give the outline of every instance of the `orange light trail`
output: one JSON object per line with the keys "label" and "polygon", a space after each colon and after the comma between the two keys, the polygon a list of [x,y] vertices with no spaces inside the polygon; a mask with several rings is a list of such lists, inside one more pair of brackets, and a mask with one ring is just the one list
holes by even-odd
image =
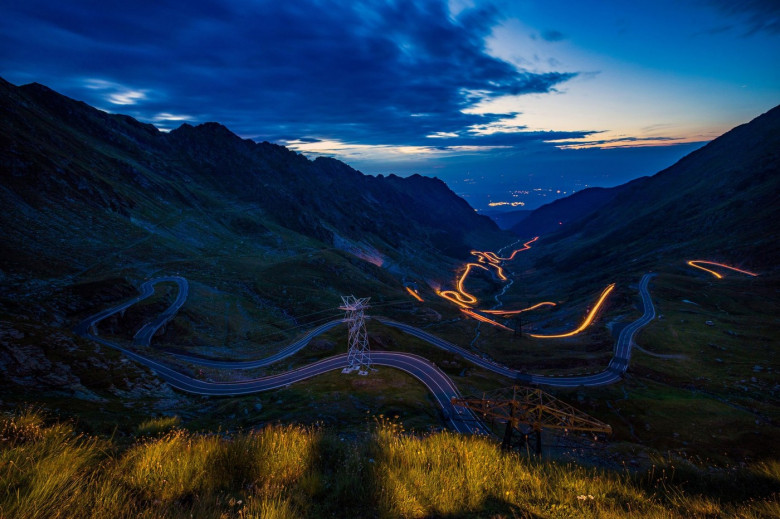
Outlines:
{"label": "orange light trail", "polygon": [[473,304],[477,302],[477,298],[470,294],[465,291],[463,287],[463,284],[469,273],[472,267],[477,267],[485,270],[489,270],[482,265],[475,263],[468,263],[463,273],[460,277],[457,282],[457,290],[459,295],[455,296],[464,303]]}
{"label": "orange light trail", "polygon": [[503,281],[505,281],[508,279],[505,275],[503,269],[500,265],[496,264],[491,264],[491,266],[495,268],[497,272],[498,277]]}
{"label": "orange light trail", "polygon": [[472,250],[471,254],[478,257],[480,263],[485,263],[485,260],[492,264],[497,264],[502,261],[512,261],[517,253],[530,249],[530,244],[533,243],[539,239],[538,236],[523,244],[523,248],[514,250],[510,256],[505,258],[497,256],[496,253],[488,251],[483,252],[481,251]]}
{"label": "orange light trail", "polygon": [[413,290],[409,287],[406,287],[406,290],[416,299],[421,302],[423,302],[423,299]]}
{"label": "orange light trail", "polygon": [[468,304],[474,304],[478,301],[476,297],[465,291],[463,284],[470,272],[472,267],[476,267],[488,270],[485,266],[475,263],[468,263],[463,273],[459,278],[456,284],[457,290],[438,291],[437,294],[442,297],[464,308],[469,308]]}
{"label": "orange light trail", "polygon": [[556,303],[552,302],[542,302],[527,308],[519,310],[507,311],[509,310],[484,310],[481,312],[497,315],[514,315],[525,312],[534,310],[543,306],[556,306]]}
{"label": "orange light trail", "polygon": [[503,329],[510,331],[515,331],[497,322],[487,318],[472,311],[462,307],[461,311],[467,315],[479,321],[484,322]]}
{"label": "orange light trail", "polygon": [[470,308],[468,305],[460,300],[461,294],[455,291],[451,290],[445,291],[437,291],[437,295],[450,301],[461,307],[466,308]]}
{"label": "orange light trail", "polygon": [[710,273],[714,276],[719,279],[723,279],[723,276],[717,272],[716,272],[697,264],[701,263],[716,266],[738,272],[755,277],[759,275],[758,274],[748,271],[729,266],[724,264],[703,260],[691,260],[686,263],[692,267],[703,270]]}
{"label": "orange light trail", "polygon": [[493,262],[504,261],[509,261],[513,260],[516,254],[523,251],[530,249],[530,244],[535,242],[540,238],[537,236],[532,239],[524,244],[523,248],[514,250],[510,256],[506,258],[498,257],[494,252],[487,252],[483,254],[489,256],[489,260]]}
{"label": "orange light trail", "polygon": [[[511,331],[512,329],[492,320],[471,311],[471,306],[478,302],[477,298],[464,290],[463,285],[472,268],[476,267],[488,270],[488,266],[495,268],[497,277],[504,282],[508,280],[500,263],[513,260],[517,253],[530,249],[530,245],[539,239],[538,235],[524,244],[522,248],[514,250],[508,258],[499,257],[496,253],[472,250],[471,254],[477,257],[479,263],[466,263],[464,271],[456,281],[456,290],[436,291],[437,295],[461,307],[461,311],[476,319],[489,324]],[[486,311],[484,312],[500,315],[514,315],[541,307],[556,304],[549,302],[543,302],[522,310],[510,311]]]}
{"label": "orange light trail", "polygon": [[534,338],[541,338],[545,339],[570,337],[579,333],[586,329],[591,323],[595,317],[599,309],[602,305],[611,291],[615,288],[615,284],[613,283],[604,290],[593,308],[588,314],[586,318],[578,328],[570,332],[562,334],[552,335],[544,335],[528,334]]}

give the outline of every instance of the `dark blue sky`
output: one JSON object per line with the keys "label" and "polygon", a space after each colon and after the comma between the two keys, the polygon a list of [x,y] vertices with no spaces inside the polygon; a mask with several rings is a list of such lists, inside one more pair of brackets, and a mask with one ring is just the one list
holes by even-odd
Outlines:
{"label": "dark blue sky", "polygon": [[561,2],[383,1],[351,2],[310,0],[276,1],[141,0],[132,2],[27,0],[4,6],[0,24],[0,75],[16,84],[36,81],[107,111],[125,113],[168,130],[184,122],[220,121],[241,136],[285,144],[308,155],[331,154],[368,173],[426,174],[439,176],[481,210],[490,201],[525,201],[530,207],[542,200],[521,192],[538,188],[569,191],[589,185],[613,185],[660,169],[733,126],[749,120],[780,102],[778,2],[699,0],[680,7],[674,2]]}

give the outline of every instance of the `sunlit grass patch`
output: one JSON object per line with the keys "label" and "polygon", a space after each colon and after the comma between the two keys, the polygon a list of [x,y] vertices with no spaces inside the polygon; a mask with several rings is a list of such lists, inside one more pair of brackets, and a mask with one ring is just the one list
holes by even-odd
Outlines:
{"label": "sunlit grass patch", "polygon": [[213,490],[221,483],[212,476],[213,464],[219,457],[222,449],[222,440],[215,436],[193,436],[183,431],[174,431],[160,438],[132,446],[123,457],[120,463],[119,473],[127,486],[150,500],[158,500],[164,503],[190,496],[198,492],[207,492]]}
{"label": "sunlit grass patch", "polygon": [[234,485],[250,486],[262,495],[277,496],[288,490],[310,472],[317,456],[316,447],[321,435],[315,428],[294,426],[271,426],[258,431],[239,435],[227,443],[215,470],[223,480],[230,481]]}
{"label": "sunlit grass patch", "polygon": [[517,454],[503,452],[496,443],[486,438],[468,437],[451,433],[436,433],[422,438],[405,434],[397,424],[382,422],[375,433],[377,499],[385,517],[459,516],[472,513],[478,516],[483,513],[553,517],[622,517],[630,513],[637,517],[662,517],[667,509],[661,502],[626,475],[524,458]]}
{"label": "sunlit grass patch", "polygon": [[26,410],[17,415],[4,419],[2,423],[2,447],[0,451],[0,517],[30,518],[46,516],[50,510],[66,511],[73,508],[84,496],[87,490],[84,484],[90,470],[95,468],[104,456],[105,441],[77,434],[69,424],[44,425],[43,416],[31,410]]}
{"label": "sunlit grass patch", "polygon": [[773,481],[780,488],[780,460],[766,460],[750,467],[750,471],[754,474],[760,477],[763,477]]}
{"label": "sunlit grass patch", "polygon": [[181,419],[177,416],[165,416],[148,419],[144,421],[136,427],[139,435],[144,436],[151,436],[167,432],[177,427],[181,423]]}
{"label": "sunlit grass patch", "polygon": [[778,517],[779,461],[769,461],[738,468],[716,469],[685,460],[657,457],[651,470],[638,472],[601,470],[503,452],[493,440],[447,433],[409,434],[401,425],[381,419],[370,434],[347,439],[317,427],[278,425],[234,435],[194,434],[178,428],[157,437],[144,437],[129,446],[78,434],[70,424],[50,423],[33,409],[0,419],[0,518],[59,518],[100,519],[132,517],[184,519],[188,518],[415,517],[673,518],[678,517],[756,518]]}

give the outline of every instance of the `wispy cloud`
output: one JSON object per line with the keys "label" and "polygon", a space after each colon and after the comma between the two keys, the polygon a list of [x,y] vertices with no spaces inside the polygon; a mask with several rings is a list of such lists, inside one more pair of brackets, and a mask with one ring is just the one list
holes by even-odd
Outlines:
{"label": "wispy cloud", "polygon": [[645,137],[623,136],[621,137],[602,139],[585,138],[577,139],[553,139],[546,142],[555,144],[559,149],[583,149],[596,148],[605,149],[667,146],[675,144],[686,144],[694,142],[701,142],[701,139],[678,137]]}
{"label": "wispy cloud", "polygon": [[104,101],[117,105],[134,105],[143,100],[147,99],[147,90],[142,90],[132,89],[117,83],[101,79],[90,78],[83,81],[83,86],[88,89],[101,92]]}
{"label": "wispy cloud", "polygon": [[153,118],[154,121],[189,121],[193,119],[190,115],[178,115],[164,112],[156,114]]}
{"label": "wispy cloud", "polygon": [[422,158],[442,158],[472,154],[481,154],[498,150],[508,150],[514,146],[483,143],[476,145],[431,145],[427,146],[419,145],[414,146],[369,144],[358,144],[334,140],[324,140],[313,142],[302,140],[281,141],[287,147],[301,153],[319,156],[328,156],[339,157],[349,161],[359,161],[364,160],[402,162],[406,160],[418,160]]}

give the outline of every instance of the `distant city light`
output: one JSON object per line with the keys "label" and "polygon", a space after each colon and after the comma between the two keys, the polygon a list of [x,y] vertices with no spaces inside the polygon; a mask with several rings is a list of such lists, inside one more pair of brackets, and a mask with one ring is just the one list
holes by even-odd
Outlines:
{"label": "distant city light", "polygon": [[518,201],[514,202],[507,202],[503,201],[501,202],[491,202],[488,204],[490,207],[503,206],[508,205],[512,207],[523,206],[526,204],[523,202]]}

